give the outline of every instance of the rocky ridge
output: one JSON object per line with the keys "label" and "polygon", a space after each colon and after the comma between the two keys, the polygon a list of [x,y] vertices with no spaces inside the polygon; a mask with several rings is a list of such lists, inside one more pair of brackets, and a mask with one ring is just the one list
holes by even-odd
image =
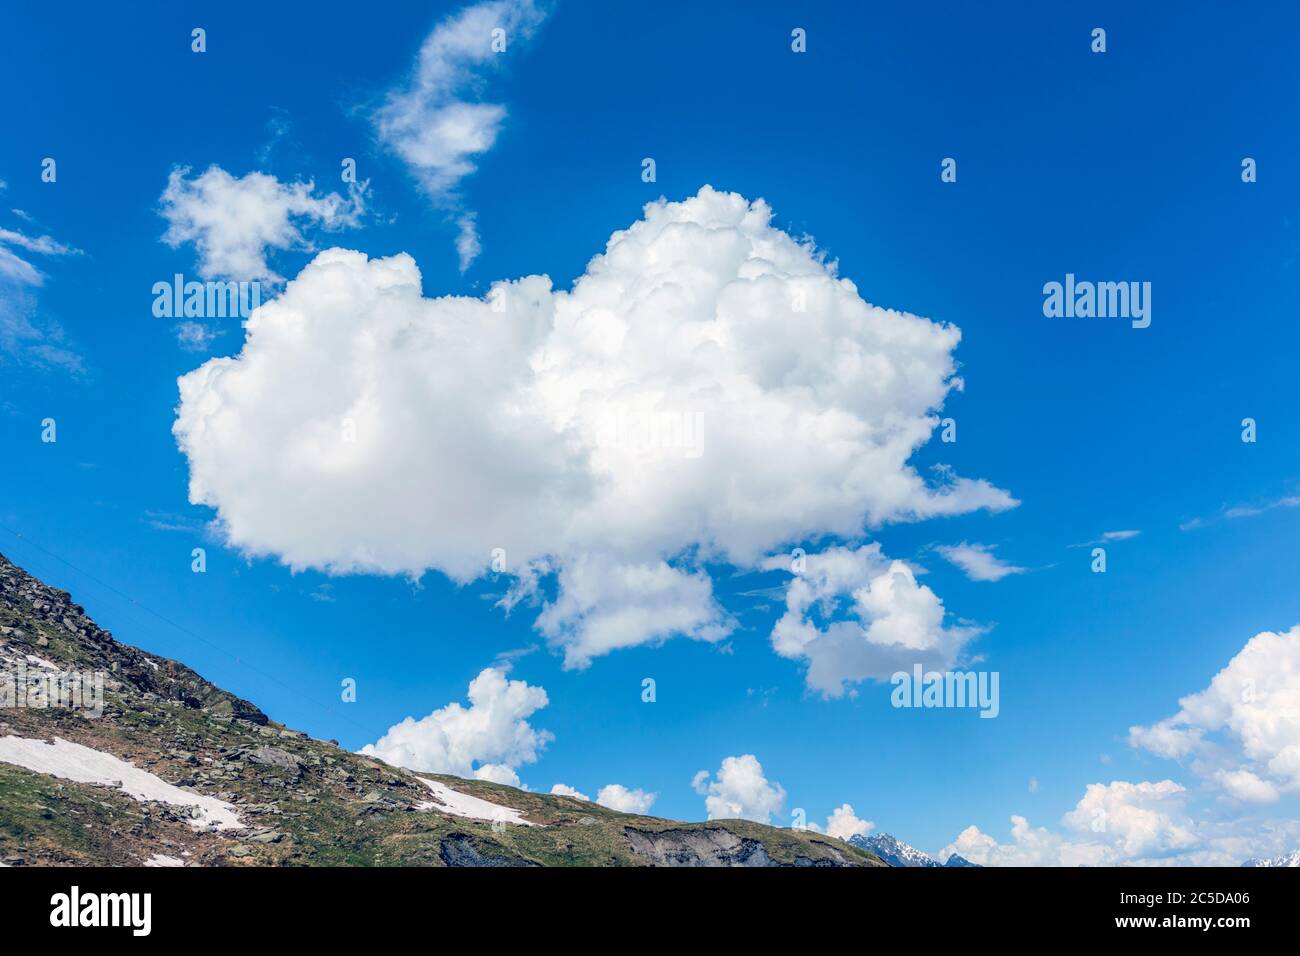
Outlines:
{"label": "rocky ridge", "polygon": [[[633,865],[684,866],[882,866],[874,854],[831,837],[737,820],[689,823],[625,814],[573,798],[533,793],[482,781],[410,772],[311,737],[274,721],[253,704],[212,684],[184,665],[123,644],[95,624],[67,593],[47,586],[0,555],[0,674],[101,672],[104,684],[102,716],[72,707],[0,707],[0,863],[7,865],[397,865],[442,866]],[[426,779],[515,811],[533,827],[458,816],[439,808]],[[156,789],[173,795],[169,800],[143,799],[128,792],[124,781],[109,779],[121,760],[157,780]],[[230,805],[239,825],[223,829],[205,825],[200,808],[183,804],[209,798]],[[19,750],[51,762],[75,755],[75,768],[42,773],[14,762]]]}

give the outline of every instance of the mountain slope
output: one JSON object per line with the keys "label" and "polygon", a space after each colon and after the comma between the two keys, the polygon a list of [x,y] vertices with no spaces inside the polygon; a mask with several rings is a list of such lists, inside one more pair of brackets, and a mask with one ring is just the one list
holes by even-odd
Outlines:
{"label": "mountain slope", "polygon": [[[251,703],[213,685],[184,665],[123,645],[93,623],[67,593],[45,586],[0,555],[0,676],[0,695],[9,693],[0,712],[0,863],[7,865],[460,865],[882,866],[871,852],[822,835],[736,820],[685,823],[621,813],[572,798],[531,793],[502,785],[398,769],[282,726]],[[103,716],[79,708],[14,706],[23,674],[54,677],[67,672],[103,674]]]}

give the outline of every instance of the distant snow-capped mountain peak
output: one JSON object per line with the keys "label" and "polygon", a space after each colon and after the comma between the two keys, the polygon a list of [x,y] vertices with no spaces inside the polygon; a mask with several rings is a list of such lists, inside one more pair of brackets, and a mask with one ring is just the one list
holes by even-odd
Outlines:
{"label": "distant snow-capped mountain peak", "polygon": [[860,835],[852,837],[849,842],[875,854],[891,866],[900,867],[937,867],[941,865],[927,854],[899,840],[886,832],[875,835]]}
{"label": "distant snow-capped mountain peak", "polygon": [[1300,867],[1300,849],[1290,853],[1271,858],[1252,858],[1243,863],[1243,867]]}
{"label": "distant snow-capped mountain peak", "polygon": [[980,864],[973,863],[957,854],[952,854],[945,863],[940,863],[928,854],[899,840],[888,833],[881,833],[873,836],[857,835],[849,839],[849,843],[873,853],[892,867],[958,867],[981,868]]}

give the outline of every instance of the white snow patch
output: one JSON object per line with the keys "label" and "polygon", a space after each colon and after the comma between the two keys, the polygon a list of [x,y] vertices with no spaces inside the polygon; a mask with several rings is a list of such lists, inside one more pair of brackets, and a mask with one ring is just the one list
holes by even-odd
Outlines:
{"label": "white snow patch", "polygon": [[183,860],[173,857],[155,853],[143,865],[146,867],[182,867],[186,865]]}
{"label": "white snow patch", "polygon": [[139,801],[158,801],[174,806],[197,808],[199,814],[188,822],[195,830],[220,830],[241,829],[243,825],[233,805],[215,798],[195,794],[168,783],[151,773],[109,754],[55,737],[53,743],[10,735],[0,738],[0,762],[14,764],[32,771],[78,782],[113,786]]}
{"label": "white snow patch", "polygon": [[521,811],[496,804],[486,800],[456,791],[438,782],[423,778],[419,778],[434,794],[434,800],[417,804],[417,810],[435,810],[448,814],[495,822],[501,822],[527,826],[537,825],[522,818]]}
{"label": "white snow patch", "polygon": [[25,654],[27,661],[50,670],[58,670],[58,666],[51,662],[35,655],[31,654]]}

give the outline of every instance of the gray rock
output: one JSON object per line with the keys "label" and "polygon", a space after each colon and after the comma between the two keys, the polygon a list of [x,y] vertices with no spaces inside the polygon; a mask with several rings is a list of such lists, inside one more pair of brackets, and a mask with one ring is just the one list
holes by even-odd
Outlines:
{"label": "gray rock", "polygon": [[301,764],[295,756],[281,749],[274,747],[261,747],[248,754],[248,759],[255,763],[274,767],[292,772],[296,775],[301,772]]}
{"label": "gray rock", "polygon": [[531,867],[539,864],[520,857],[483,851],[468,834],[454,833],[441,840],[439,854],[442,861],[447,867]]}
{"label": "gray rock", "polygon": [[662,831],[646,831],[628,827],[624,831],[634,852],[655,866],[680,867],[767,867],[776,865],[759,841],[741,837],[725,829],[704,827],[671,829]]}

